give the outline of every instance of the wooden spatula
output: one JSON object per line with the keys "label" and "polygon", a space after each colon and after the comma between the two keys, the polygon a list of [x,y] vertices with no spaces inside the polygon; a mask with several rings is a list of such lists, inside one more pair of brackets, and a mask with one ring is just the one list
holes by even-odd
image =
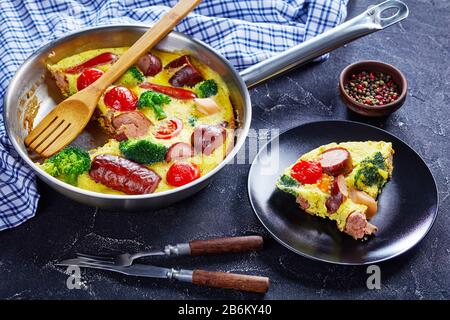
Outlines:
{"label": "wooden spatula", "polygon": [[46,158],[54,154],[67,145],[79,135],[89,121],[97,105],[99,99],[103,92],[142,56],[152,48],[163,38],[190,12],[202,1],[200,0],[181,0],[169,11],[150,29],[127,50],[111,67],[102,77],[86,88],[78,92],[57,105],[29,134],[24,141],[26,146]]}

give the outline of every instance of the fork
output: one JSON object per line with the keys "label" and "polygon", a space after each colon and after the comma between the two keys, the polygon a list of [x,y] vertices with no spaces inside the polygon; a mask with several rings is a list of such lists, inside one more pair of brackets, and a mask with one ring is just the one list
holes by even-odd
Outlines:
{"label": "fork", "polygon": [[140,38],[96,81],[91,85],[71,96],[59,104],[29,133],[24,142],[27,147],[45,158],[49,157],[63,148],[76,138],[88,123],[97,105],[99,99],[103,92],[143,55],[156,45],[165,36],[191,11],[202,1],[200,0],[181,0],[169,11],[151,28]]}
{"label": "fork", "polygon": [[262,249],[263,243],[263,238],[260,236],[242,236],[240,237],[231,237],[217,238],[205,240],[194,240],[187,243],[181,243],[174,245],[166,245],[163,250],[148,250],[132,254],[128,253],[124,253],[116,256],[105,256],[93,255],[81,253],[77,253],[78,258],[86,262],[95,262],[104,265],[108,265],[125,267],[132,265],[134,260],[144,257],[153,256],[179,256],[188,255],[195,256],[209,254],[224,253],[249,251]]}

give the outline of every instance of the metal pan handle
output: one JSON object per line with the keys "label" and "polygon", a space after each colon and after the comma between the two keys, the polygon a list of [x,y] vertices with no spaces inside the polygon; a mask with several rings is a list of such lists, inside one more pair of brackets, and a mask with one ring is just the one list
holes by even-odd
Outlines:
{"label": "metal pan handle", "polygon": [[[408,7],[403,2],[396,0],[389,0],[374,6],[370,6],[366,11],[352,19],[347,21],[340,25],[306,41],[280,54],[276,55],[249,68],[240,73],[248,88],[249,88],[261,82],[292,69],[339,47],[343,45],[366,35],[388,27],[406,18],[409,13]],[[391,13],[387,17],[382,13]]]}

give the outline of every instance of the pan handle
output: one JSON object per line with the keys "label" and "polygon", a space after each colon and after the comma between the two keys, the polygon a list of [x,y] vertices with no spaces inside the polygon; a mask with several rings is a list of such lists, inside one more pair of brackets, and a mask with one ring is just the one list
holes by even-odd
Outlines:
{"label": "pan handle", "polygon": [[319,35],[291,48],[284,52],[252,66],[240,73],[248,88],[294,68],[337,48],[343,45],[366,35],[388,27],[406,18],[409,14],[409,10],[405,3],[398,0],[389,0],[374,6],[370,6],[366,11],[352,19],[347,21],[342,24]]}

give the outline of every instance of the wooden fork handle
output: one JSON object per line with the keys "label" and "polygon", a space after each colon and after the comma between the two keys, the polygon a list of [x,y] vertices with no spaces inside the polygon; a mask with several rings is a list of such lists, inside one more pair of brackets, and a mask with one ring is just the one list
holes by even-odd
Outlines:
{"label": "wooden fork handle", "polygon": [[171,9],[153,26],[126,51],[108,70],[105,74],[92,85],[89,86],[99,92],[103,92],[109,85],[115,81],[129,68],[144,54],[152,48],[162,39],[186,16],[202,1],[200,0],[181,0]]}
{"label": "wooden fork handle", "polygon": [[263,244],[263,238],[260,236],[244,236],[240,237],[231,237],[219,238],[204,240],[194,240],[189,242],[190,251],[190,255],[195,256],[209,254],[240,252],[258,250],[262,248]]}
{"label": "wooden fork handle", "polygon": [[269,278],[265,277],[246,275],[237,274],[221,272],[211,272],[197,269],[193,271],[192,279],[192,283],[199,285],[218,288],[233,289],[243,291],[259,293],[264,293],[268,291],[269,285]]}

